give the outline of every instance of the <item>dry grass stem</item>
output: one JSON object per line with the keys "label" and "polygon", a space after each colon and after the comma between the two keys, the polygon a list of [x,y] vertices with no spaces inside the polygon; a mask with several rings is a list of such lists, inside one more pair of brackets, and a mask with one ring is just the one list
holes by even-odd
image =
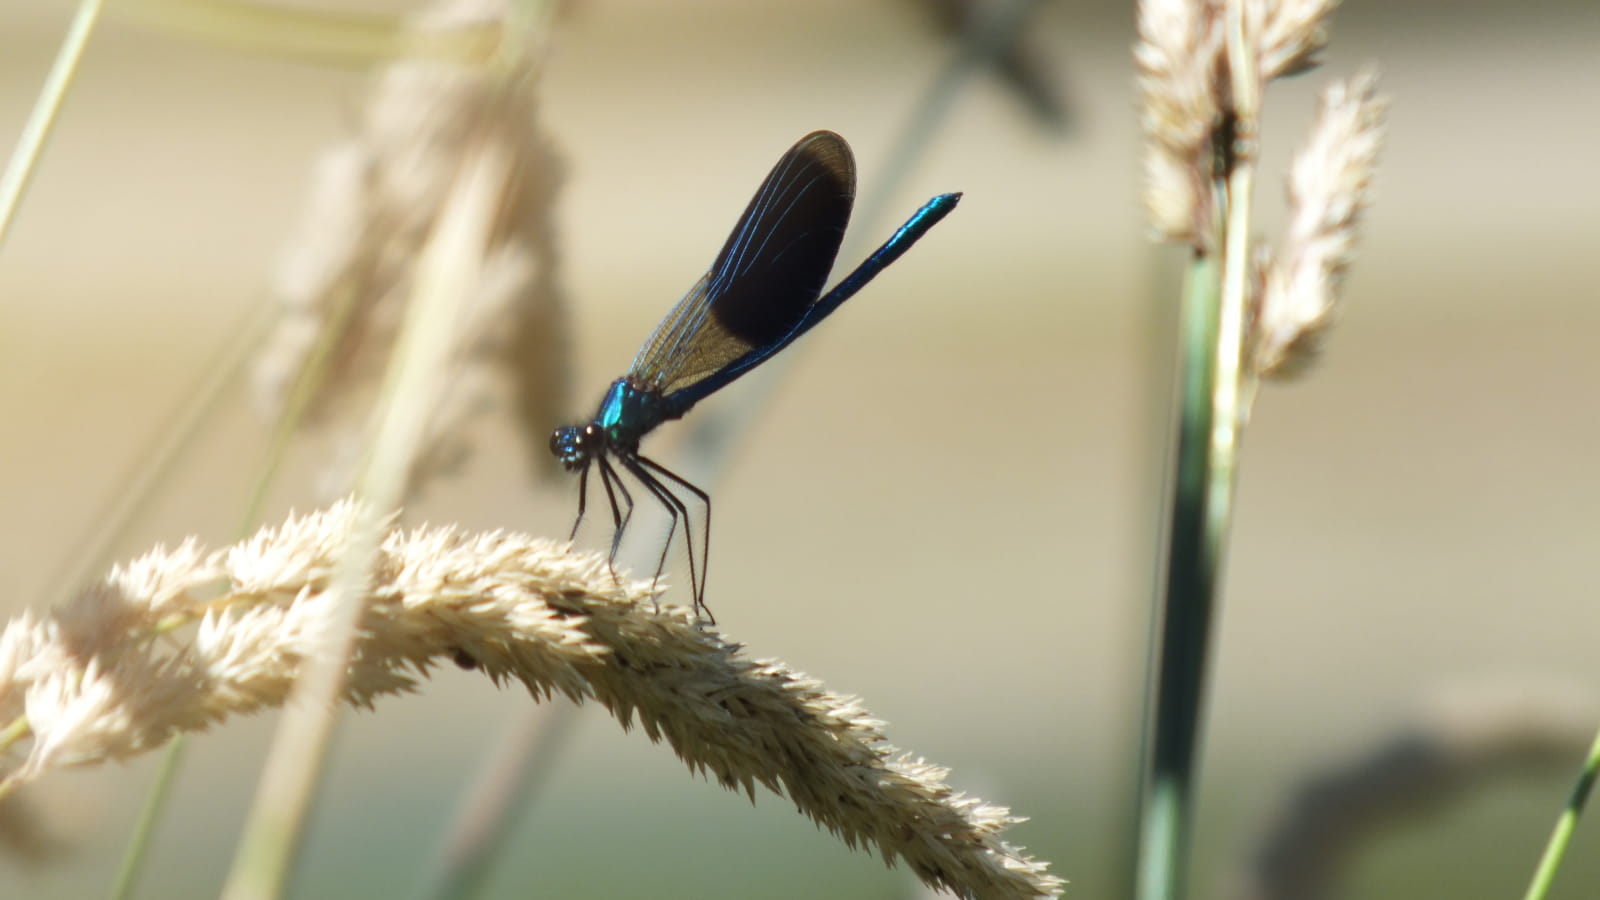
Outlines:
{"label": "dry grass stem", "polygon": [[1564,687],[1508,685],[1460,692],[1435,702],[1418,720],[1360,754],[1305,779],[1263,843],[1243,884],[1226,893],[1242,900],[1326,900],[1343,895],[1338,882],[1358,851],[1398,823],[1438,810],[1473,789],[1514,774],[1565,770],[1582,754],[1592,735],[1593,697]]}
{"label": "dry grass stem", "polygon": [[[964,897],[1043,897],[1057,894],[1061,882],[999,836],[1014,819],[1006,811],[952,791],[943,771],[892,747],[857,700],[827,692],[818,683],[777,663],[751,660],[680,607],[655,607],[647,583],[615,584],[603,559],[547,541],[506,533],[471,534],[447,527],[385,533],[368,588],[344,694],[351,704],[369,707],[382,695],[412,691],[442,661],[472,665],[498,683],[517,679],[536,697],[596,698],[627,727],[638,723],[653,740],[666,739],[691,768],[753,795],[756,783],[789,796],[802,811],[851,845],[874,844],[887,860],[903,860],[924,880]],[[123,759],[229,717],[282,705],[318,642],[331,580],[361,510],[346,501],[325,512],[293,519],[230,548],[211,553],[192,540],[116,567],[102,583],[48,615],[23,613],[0,632],[0,726],[9,737],[0,746],[0,795],[53,770]]]}
{"label": "dry grass stem", "polygon": [[1378,95],[1376,74],[1368,71],[1330,86],[1323,95],[1320,112],[1307,145],[1295,158],[1287,188],[1292,217],[1288,233],[1272,265],[1266,268],[1255,330],[1255,369],[1263,375],[1287,375],[1302,370],[1314,355],[1318,343],[1333,319],[1341,278],[1353,258],[1358,224],[1372,197],[1372,184],[1383,134],[1387,100]]}
{"label": "dry grass stem", "polygon": [[[483,154],[485,143],[510,161],[477,282],[460,286],[450,377],[414,466],[413,483],[456,465],[469,450],[465,424],[483,409],[504,404],[526,412],[540,447],[563,393],[565,374],[553,208],[563,166],[535,119],[542,35],[507,28],[508,43],[494,65],[479,67],[436,61],[408,61],[386,68],[359,114],[357,133],[325,152],[315,171],[307,208],[278,273],[276,292],[284,309],[283,321],[258,358],[255,382],[259,404],[272,414],[332,425],[333,458],[343,461],[323,480],[333,495],[346,491],[366,433],[368,416],[397,334],[422,244],[435,227],[464,164]],[[428,15],[425,23],[443,31],[506,18],[504,3],[494,0],[459,0]]]}

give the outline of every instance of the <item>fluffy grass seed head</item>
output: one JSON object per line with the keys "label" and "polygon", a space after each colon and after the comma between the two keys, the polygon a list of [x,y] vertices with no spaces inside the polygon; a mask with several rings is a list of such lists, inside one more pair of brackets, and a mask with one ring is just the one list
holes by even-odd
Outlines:
{"label": "fluffy grass seed head", "polygon": [[1162,239],[1196,244],[1208,233],[1210,220],[1209,138],[1222,113],[1222,98],[1218,90],[1224,45],[1220,5],[1202,0],[1144,0],[1138,10],[1138,39],[1134,49],[1140,97],[1141,127],[1145,137],[1144,167],[1146,178],[1144,202],[1156,232]]}
{"label": "fluffy grass seed head", "polygon": [[1291,216],[1288,232],[1269,266],[1265,270],[1255,325],[1254,368],[1264,376],[1287,376],[1301,372],[1315,357],[1318,345],[1335,316],[1341,279],[1354,257],[1359,222],[1370,203],[1388,101],[1377,93],[1376,72],[1365,71],[1345,81],[1333,83],[1323,94],[1320,110],[1308,142],[1295,158],[1286,187]]}
{"label": "fluffy grass seed head", "polygon": [[[507,29],[503,54],[478,66],[439,60],[400,61],[381,72],[356,119],[355,133],[327,149],[314,167],[306,208],[279,266],[275,288],[284,315],[257,358],[254,385],[259,407],[276,417],[302,403],[305,422],[329,426],[334,471],[322,478],[334,496],[347,490],[374,401],[410,296],[416,260],[448,202],[464,162],[479,155],[486,141],[511,163],[476,284],[461,285],[449,381],[417,454],[413,482],[449,469],[468,453],[466,423],[486,408],[509,404],[524,414],[533,443],[539,447],[564,398],[566,368],[553,207],[563,168],[552,142],[537,126],[541,39]],[[453,0],[425,14],[425,23],[444,30],[468,23],[507,20],[501,0]]]}
{"label": "fluffy grass seed head", "polygon": [[[368,708],[384,695],[412,691],[440,664],[467,664],[498,682],[519,681],[538,699],[558,694],[601,702],[625,728],[637,725],[653,740],[666,740],[692,769],[752,795],[757,784],[790,797],[802,812],[853,846],[873,846],[889,861],[904,861],[923,881],[963,897],[1037,898],[1058,895],[1061,884],[1041,863],[1003,840],[1010,812],[958,793],[945,783],[946,771],[891,746],[863,704],[777,662],[754,660],[678,606],[657,606],[648,583],[615,584],[603,559],[552,542],[504,532],[471,533],[448,527],[387,532],[373,566],[343,694],[348,703]],[[73,603],[44,615],[22,613],[0,632],[0,754],[0,794],[56,769],[115,761],[158,746],[177,733],[195,731],[284,703],[328,619],[329,585],[360,511],[346,501],[325,512],[291,519],[230,548],[209,552],[191,540],[123,565]]]}
{"label": "fluffy grass seed head", "polygon": [[[1226,44],[1226,0],[1142,0],[1138,10],[1138,38],[1135,47],[1144,146],[1144,203],[1157,236],[1209,252],[1213,217],[1214,139],[1229,137],[1222,127],[1234,110],[1232,81]],[[1249,74],[1259,84],[1314,67],[1326,40],[1325,23],[1336,3],[1332,0],[1240,0],[1257,71]]]}

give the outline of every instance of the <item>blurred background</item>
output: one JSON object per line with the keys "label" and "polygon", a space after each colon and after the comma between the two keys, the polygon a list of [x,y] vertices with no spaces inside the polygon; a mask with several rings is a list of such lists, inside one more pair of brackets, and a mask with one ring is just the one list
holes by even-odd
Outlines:
{"label": "blurred background", "polygon": [[[1041,3],[1023,32],[1041,84],[1063,109],[1053,123],[1001,76],[980,70],[957,90],[912,166],[890,165],[889,152],[960,47],[918,3],[597,0],[576,5],[555,32],[538,115],[569,167],[557,211],[571,326],[572,419],[585,418],[655,324],[705,268],[767,168],[797,138],[816,127],[840,131],[856,150],[863,207],[884,202],[881,218],[855,221],[840,273],[934,192],[964,190],[962,206],[858,298],[784,355],[782,379],[734,386],[702,407],[724,411],[760,395],[759,414],[710,488],[718,505],[709,600],[728,636],[862,698],[898,745],[952,769],[952,784],[1031,819],[1010,833],[1086,898],[1123,896],[1130,838],[1180,249],[1151,246],[1141,217],[1131,3]],[[1323,362],[1300,382],[1263,388],[1248,433],[1213,676],[1193,896],[1231,897],[1268,831],[1306,780],[1368,756],[1410,730],[1516,739],[1519,715],[1561,750],[1400,810],[1348,858],[1337,897],[1520,896],[1600,715],[1595,587],[1600,306],[1597,297],[1600,24],[1590,3],[1348,2],[1334,16],[1325,67],[1268,91],[1258,224],[1269,237],[1282,221],[1281,179],[1326,83],[1376,61],[1393,104],[1377,195]],[[89,535],[268,290],[319,149],[346,133],[367,83],[363,73],[205,46],[113,12],[103,23],[0,265],[0,611],[49,605]],[[597,709],[584,709],[549,785],[518,827],[490,897],[914,897],[911,877],[820,832],[780,797],[727,794]],[[408,897],[473,773],[528,696],[453,669],[411,696],[345,718],[296,895]],[[139,896],[213,896],[225,874],[276,716],[236,720],[193,741]],[[52,776],[30,793],[40,819],[64,844],[53,861],[0,857],[0,892],[13,897],[103,896],[157,763],[154,753],[131,764]],[[232,541],[268,430],[236,385],[114,548],[118,560],[194,533],[214,545]],[[412,519],[565,537],[575,506],[572,481],[536,475],[528,456],[545,452],[501,415],[487,417],[467,468],[428,490]],[[16,134],[71,12],[63,3],[15,0],[0,13],[0,127]],[[1600,835],[1583,828],[1553,896],[1600,895]],[[689,421],[661,428],[647,450],[666,465],[694,472]],[[314,505],[305,471],[292,471],[264,519]]]}

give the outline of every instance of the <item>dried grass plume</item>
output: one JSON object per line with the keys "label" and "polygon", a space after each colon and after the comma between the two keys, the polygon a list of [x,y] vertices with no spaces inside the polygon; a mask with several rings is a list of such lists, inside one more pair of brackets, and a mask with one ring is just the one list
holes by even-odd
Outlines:
{"label": "dried grass plume", "polygon": [[[1142,128],[1145,136],[1145,206],[1157,235],[1164,240],[1186,243],[1210,253],[1214,210],[1212,187],[1217,157],[1235,150],[1216,141],[1231,142],[1234,136],[1228,125],[1234,114],[1233,78],[1226,49],[1226,0],[1142,0],[1138,10],[1138,40],[1135,45]],[[1243,4],[1243,17],[1257,70],[1244,74],[1257,85],[1316,66],[1316,56],[1326,43],[1325,22],[1336,4],[1333,0],[1236,0]]]}
{"label": "dried grass plume", "polygon": [[354,133],[325,151],[316,166],[301,223],[287,246],[274,287],[284,315],[257,358],[254,387],[259,406],[269,414],[327,426],[333,463],[322,479],[328,497],[345,493],[364,443],[370,412],[411,292],[420,251],[443,212],[462,167],[489,147],[511,162],[477,283],[460,285],[450,377],[415,459],[413,483],[448,470],[469,452],[466,423],[488,407],[509,406],[524,414],[538,449],[564,400],[566,366],[554,205],[563,167],[551,141],[537,126],[544,35],[517,30],[503,0],[451,0],[425,15],[423,23],[445,31],[471,24],[500,23],[504,39],[499,56],[475,66],[443,60],[408,60],[384,69],[357,114]]}
{"label": "dried grass plume", "polygon": [[1197,244],[1205,239],[1210,229],[1210,138],[1221,117],[1223,98],[1219,88],[1224,46],[1220,5],[1202,0],[1143,0],[1138,9],[1138,40],[1134,49],[1140,95],[1141,125],[1146,139],[1144,161],[1146,178],[1145,205],[1157,234],[1163,239]]}
{"label": "dried grass plume", "polygon": [[1249,231],[1249,191],[1230,176],[1255,165],[1260,128],[1258,107],[1235,106],[1235,90],[1259,96],[1268,81],[1314,68],[1327,41],[1326,24],[1335,0],[1143,0],[1139,7],[1139,39],[1135,46],[1145,144],[1145,206],[1159,238],[1187,244],[1201,257],[1221,256],[1218,235],[1232,229],[1252,272],[1237,292],[1250,309],[1247,367],[1251,375],[1280,376],[1299,373],[1314,356],[1319,341],[1331,323],[1341,278],[1353,259],[1358,223],[1370,202],[1387,103],[1377,92],[1377,75],[1370,69],[1326,89],[1311,137],[1294,161],[1288,187],[1292,223],[1275,253]]}
{"label": "dried grass plume", "polygon": [[1294,160],[1287,186],[1291,217],[1288,234],[1265,275],[1256,322],[1255,369],[1263,375],[1288,375],[1305,368],[1332,319],[1342,276],[1353,259],[1359,222],[1371,201],[1373,182],[1388,102],[1377,93],[1377,74],[1369,70],[1326,88],[1310,139]]}
{"label": "dried grass plume", "polygon": [[[498,682],[520,680],[537,699],[559,694],[601,702],[626,728],[637,723],[654,740],[666,739],[691,768],[753,795],[756,783],[790,797],[803,812],[853,846],[871,844],[889,861],[902,860],[924,881],[963,897],[1054,897],[1062,884],[1039,862],[1001,840],[1011,814],[951,790],[943,770],[892,747],[858,700],[828,692],[819,683],[776,662],[752,660],[679,607],[657,607],[645,583],[617,585],[599,556],[573,553],[563,545],[509,533],[470,534],[446,527],[388,532],[374,568],[344,696],[351,704],[369,706],[381,696],[413,690],[440,663],[467,664]],[[347,501],[319,514],[293,518],[232,547],[210,552],[191,540],[120,566],[71,604],[45,614],[22,613],[0,635],[0,794],[54,770],[122,759],[235,716],[279,705],[287,697],[325,615],[328,584],[360,509]]]}

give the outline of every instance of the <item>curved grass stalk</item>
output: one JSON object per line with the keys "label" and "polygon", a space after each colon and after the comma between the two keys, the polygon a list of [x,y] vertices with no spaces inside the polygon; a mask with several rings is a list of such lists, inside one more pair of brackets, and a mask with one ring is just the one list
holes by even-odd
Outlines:
{"label": "curved grass stalk", "polygon": [[[371,579],[359,585],[360,627],[336,701],[368,707],[384,696],[416,690],[434,667],[464,660],[496,682],[519,681],[538,699],[596,700],[625,727],[637,725],[653,740],[666,740],[691,769],[752,797],[758,784],[780,794],[851,847],[874,847],[888,860],[904,862],[926,883],[968,898],[1037,898],[1057,896],[1062,882],[1002,836],[1015,817],[946,785],[946,771],[892,746],[863,704],[775,661],[754,660],[681,607],[656,605],[649,582],[616,583],[603,556],[573,553],[562,544],[507,533],[470,534],[450,527],[382,533],[374,553]],[[0,632],[0,718],[26,723],[9,746],[0,746],[0,792],[65,767],[103,764],[159,747],[174,734],[218,726],[236,716],[285,705],[321,657],[326,620],[344,588],[337,578],[371,513],[346,502],[327,512],[291,520],[230,548],[211,553],[191,541],[122,566],[71,605],[42,616],[24,613]],[[175,616],[199,622],[191,636],[156,635]],[[280,877],[270,872],[244,887],[254,895]]]}

